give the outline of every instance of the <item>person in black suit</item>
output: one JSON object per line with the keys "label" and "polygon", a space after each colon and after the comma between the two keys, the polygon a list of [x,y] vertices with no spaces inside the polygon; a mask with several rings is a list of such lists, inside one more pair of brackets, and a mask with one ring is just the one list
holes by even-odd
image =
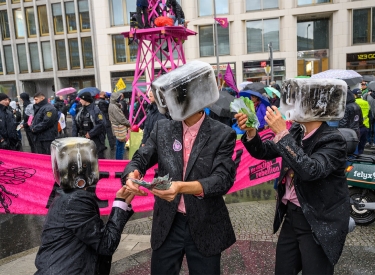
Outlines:
{"label": "person in black suit", "polygon": [[[187,261],[190,274],[220,274],[220,266],[221,252],[233,244],[236,240],[234,232],[223,197],[233,185],[235,176],[235,165],[232,159],[236,140],[236,134],[231,128],[205,115],[202,109],[213,102],[207,102],[207,97],[198,104],[192,104],[186,100],[180,106],[186,113],[187,118],[178,122],[172,111],[170,115],[174,120],[158,120],[145,144],[136,152],[131,161],[126,167],[122,175],[122,181],[135,195],[147,194],[131,181],[131,178],[141,178],[149,168],[158,163],[158,176],[164,176],[168,174],[173,179],[171,187],[167,190],[151,190],[155,197],[152,231],[151,236],[152,257],[151,262],[151,274],[179,274],[183,258],[186,253]],[[217,87],[213,78],[213,85],[217,91],[210,91],[204,90],[207,86],[201,85],[202,92],[185,89],[181,91],[188,94],[183,98],[187,98],[193,94],[214,94],[214,98],[218,99],[218,92]],[[180,69],[179,68],[161,77],[167,76]]]}

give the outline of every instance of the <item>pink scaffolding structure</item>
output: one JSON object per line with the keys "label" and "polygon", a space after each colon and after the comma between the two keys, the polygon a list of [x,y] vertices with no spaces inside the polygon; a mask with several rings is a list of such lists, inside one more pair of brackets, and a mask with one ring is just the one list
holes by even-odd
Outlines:
{"label": "pink scaffolding structure", "polygon": [[[144,107],[144,103],[149,101],[147,94],[150,89],[151,84],[153,80],[161,75],[170,71],[186,63],[183,45],[184,41],[191,35],[195,35],[195,32],[181,26],[175,26],[171,27],[157,27],[145,29],[132,29],[128,32],[121,33],[133,43],[138,43],[138,48],[134,78],[132,85],[132,94],[130,103],[129,120],[131,125],[141,125],[146,118],[146,111]],[[165,0],[159,1],[153,0],[149,0],[149,20],[151,20],[160,14],[166,15],[165,10],[159,11],[160,7],[159,2],[166,2]],[[134,113],[134,105],[137,101],[140,107]],[[147,82],[140,82],[140,79],[146,75]]]}

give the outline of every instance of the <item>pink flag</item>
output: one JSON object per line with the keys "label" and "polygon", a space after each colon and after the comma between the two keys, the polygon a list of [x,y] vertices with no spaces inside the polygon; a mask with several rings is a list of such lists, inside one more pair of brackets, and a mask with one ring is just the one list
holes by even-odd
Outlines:
{"label": "pink flag", "polygon": [[228,19],[226,18],[213,18],[222,26],[220,27],[227,28],[228,26]]}
{"label": "pink flag", "polygon": [[227,67],[224,77],[224,79],[227,85],[238,93],[240,91],[237,88],[235,78],[231,69],[230,64],[228,64]]}

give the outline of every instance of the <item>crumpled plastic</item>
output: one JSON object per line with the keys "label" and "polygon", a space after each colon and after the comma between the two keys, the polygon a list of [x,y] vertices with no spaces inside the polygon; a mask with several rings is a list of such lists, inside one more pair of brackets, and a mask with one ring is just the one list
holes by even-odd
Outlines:
{"label": "crumpled plastic", "polygon": [[170,188],[172,180],[173,179],[169,178],[169,174],[165,175],[167,176],[162,177],[154,178],[152,182],[150,183],[142,180],[134,179],[130,178],[133,182],[142,186],[150,190],[154,189],[154,188],[158,190],[167,190]]}
{"label": "crumpled plastic", "polygon": [[230,108],[231,112],[241,113],[246,114],[248,118],[246,122],[246,127],[258,129],[258,128],[260,124],[256,114],[253,102],[248,98],[246,97],[235,98],[234,101],[230,104]]}

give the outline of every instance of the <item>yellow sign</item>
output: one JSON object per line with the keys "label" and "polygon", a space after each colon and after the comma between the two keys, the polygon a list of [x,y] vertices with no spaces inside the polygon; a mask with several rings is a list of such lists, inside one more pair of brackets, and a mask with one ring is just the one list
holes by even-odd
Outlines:
{"label": "yellow sign", "polygon": [[101,120],[103,119],[103,116],[100,114],[98,114],[98,119]]}
{"label": "yellow sign", "polygon": [[115,87],[114,92],[117,92],[126,88],[126,85],[122,78],[120,78],[117,83]]}
{"label": "yellow sign", "polygon": [[46,113],[47,117],[51,118],[50,117],[52,116],[52,112],[48,112]]}

